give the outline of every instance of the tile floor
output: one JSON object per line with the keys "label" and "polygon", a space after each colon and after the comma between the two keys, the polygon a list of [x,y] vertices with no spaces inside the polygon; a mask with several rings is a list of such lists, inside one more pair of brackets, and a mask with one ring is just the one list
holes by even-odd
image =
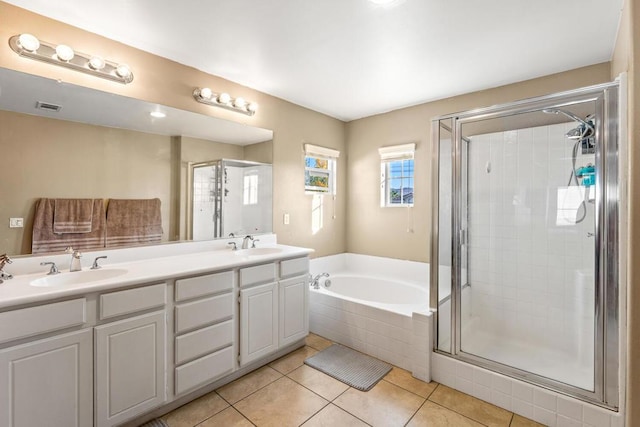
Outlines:
{"label": "tile floor", "polygon": [[170,427],[293,426],[318,427],[380,426],[385,427],[450,426],[454,427],[479,426],[505,426],[520,427],[541,426],[534,422],[460,392],[434,382],[426,383],[412,377],[409,372],[395,367],[370,392],[361,392],[303,364],[305,358],[331,345],[330,341],[311,333],[306,340],[306,346],[279,359],[163,416]]}

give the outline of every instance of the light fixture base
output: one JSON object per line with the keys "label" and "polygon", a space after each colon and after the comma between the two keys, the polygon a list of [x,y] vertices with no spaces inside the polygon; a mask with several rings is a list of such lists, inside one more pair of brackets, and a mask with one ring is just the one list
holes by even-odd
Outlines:
{"label": "light fixture base", "polygon": [[[255,115],[257,104],[246,102],[243,98],[239,97],[234,99],[225,93],[215,93],[207,88],[196,88],[193,92],[193,96],[196,101],[207,105],[224,108],[225,109],[251,116]],[[225,95],[225,101],[228,96],[228,102],[225,102],[220,101],[221,95]],[[207,95],[203,96],[202,92],[203,92]],[[239,102],[235,102],[238,100],[242,100]]]}
{"label": "light fixture base", "polygon": [[132,83],[134,74],[130,72],[126,75],[117,74],[118,67],[122,67],[122,64],[118,64],[107,60],[102,60],[104,64],[103,68],[93,68],[91,60],[96,57],[77,51],[72,51],[73,55],[70,59],[66,61],[58,58],[56,54],[56,45],[38,39],[39,45],[36,50],[30,51],[21,46],[19,42],[20,35],[14,35],[9,40],[9,44],[12,50],[21,56],[64,67],[124,84]]}

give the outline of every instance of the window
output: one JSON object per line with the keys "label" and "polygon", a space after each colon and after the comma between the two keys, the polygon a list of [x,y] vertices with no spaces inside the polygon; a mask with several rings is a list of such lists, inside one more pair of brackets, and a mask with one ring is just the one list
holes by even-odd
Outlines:
{"label": "window", "polygon": [[309,144],[305,144],[305,192],[312,194],[335,194],[336,170],[336,160],[339,155],[339,151],[313,145]]}
{"label": "window", "polygon": [[413,206],[414,198],[414,158],[415,144],[405,144],[403,145],[379,148],[381,158],[381,207],[407,206]]}
{"label": "window", "polygon": [[258,203],[258,176],[257,172],[253,171],[244,175],[243,190],[243,205],[254,205]]}

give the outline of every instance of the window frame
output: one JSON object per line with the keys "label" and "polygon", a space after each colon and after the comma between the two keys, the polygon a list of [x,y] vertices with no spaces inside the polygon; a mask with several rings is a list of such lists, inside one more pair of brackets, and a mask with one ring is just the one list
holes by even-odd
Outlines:
{"label": "window frame", "polygon": [[[415,198],[415,143],[407,144],[379,148],[379,153],[381,158],[380,163],[380,207],[384,208],[413,207]],[[390,195],[392,189],[390,183],[394,179],[400,179],[402,184],[408,180],[413,181],[413,195],[410,203],[404,202],[402,192],[403,186],[400,187],[400,203],[391,203],[391,199]],[[401,173],[400,177],[392,177],[390,172],[391,168],[394,163],[400,163]],[[405,161],[412,161],[412,171],[411,175],[405,175]]]}

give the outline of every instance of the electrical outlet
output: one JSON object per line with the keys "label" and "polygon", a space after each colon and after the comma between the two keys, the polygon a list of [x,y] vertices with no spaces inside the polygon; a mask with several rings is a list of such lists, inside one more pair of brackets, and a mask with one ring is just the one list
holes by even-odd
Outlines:
{"label": "electrical outlet", "polygon": [[23,218],[10,218],[9,227],[12,228],[23,228],[24,226],[24,222]]}
{"label": "electrical outlet", "polygon": [[285,213],[283,217],[284,226],[285,225],[289,225],[290,223],[290,215],[289,213]]}

